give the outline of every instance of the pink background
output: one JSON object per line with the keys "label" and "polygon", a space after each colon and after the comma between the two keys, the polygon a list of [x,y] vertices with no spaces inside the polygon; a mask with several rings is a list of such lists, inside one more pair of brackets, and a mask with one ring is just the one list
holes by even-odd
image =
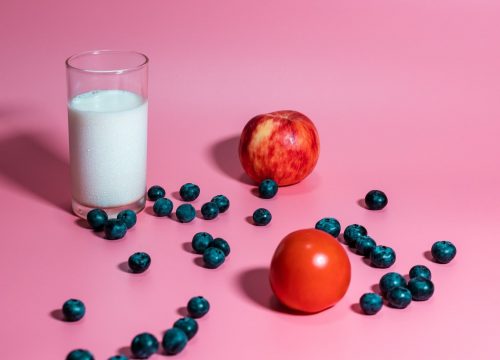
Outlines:
{"label": "pink background", "polygon": [[[189,297],[204,294],[212,303],[212,312],[199,321],[200,330],[179,359],[401,359],[497,359],[500,315],[498,278],[500,198],[500,46],[500,2],[492,0],[366,1],[329,0],[217,1],[74,1],[50,0],[42,1],[3,1],[0,5],[0,167],[1,231],[0,355],[2,359],[62,359],[77,346],[90,349],[99,360],[125,350],[134,335],[147,330],[159,337],[179,316]],[[220,192],[228,195],[233,203],[230,211],[211,223],[200,219],[185,225],[152,216],[150,208],[140,214],[138,224],[122,241],[108,242],[84,228],[69,211],[69,191],[64,59],[75,52],[98,48],[135,49],[150,55],[150,123],[148,184],[164,184],[170,197],[185,181],[197,182],[203,190],[196,207]],[[371,268],[350,251],[353,279],[346,297],[334,308],[314,316],[298,316],[281,312],[271,299],[266,270],[279,239],[294,229],[310,227],[323,216],[335,216],[344,226],[355,222],[364,224],[378,242],[394,247],[399,258],[391,270],[405,273],[417,262],[431,267],[436,293],[429,302],[413,303],[404,311],[384,307],[376,317],[362,316],[355,305],[386,271]],[[291,108],[306,113],[316,124],[323,144],[317,170],[304,183],[280,190],[278,197],[267,202],[255,196],[238,163],[236,149],[239,134],[247,120],[258,113]],[[203,268],[186,246],[195,232],[204,230],[227,239],[234,249],[226,264],[214,272]],[[433,264],[424,254],[435,240],[451,239],[458,247],[458,257],[448,265]],[[59,306],[69,297],[81,298],[87,304],[88,314],[80,323],[66,323],[57,319]],[[132,252],[147,251],[154,258],[149,272],[139,276],[128,274],[120,266]],[[390,205],[382,212],[368,212],[357,203],[373,187],[386,191]],[[266,228],[251,226],[245,219],[259,206],[269,207],[275,218]]]}

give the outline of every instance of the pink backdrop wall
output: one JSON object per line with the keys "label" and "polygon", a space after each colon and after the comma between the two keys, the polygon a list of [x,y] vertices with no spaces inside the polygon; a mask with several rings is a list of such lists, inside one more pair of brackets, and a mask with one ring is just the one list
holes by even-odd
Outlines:
{"label": "pink backdrop wall", "polygon": [[[500,4],[496,1],[318,1],[278,0],[268,1],[42,1],[3,1],[0,5],[0,216],[1,229],[0,358],[5,359],[63,359],[72,348],[89,348],[99,360],[125,350],[134,335],[145,330],[160,336],[179,316],[179,310],[192,295],[204,295],[212,302],[212,312],[200,321],[200,331],[178,358],[187,359],[397,359],[498,359],[498,325],[500,321],[497,255],[500,251],[497,231],[500,215],[500,99]],[[212,223],[199,219],[187,225],[153,217],[150,209],[140,214],[138,224],[123,241],[109,242],[81,227],[69,210],[69,196],[64,59],[75,52],[97,48],[134,49],[150,55],[150,125],[148,182],[166,185],[169,196],[185,182],[197,182],[203,189],[197,207],[217,193],[228,194],[233,204],[229,212]],[[355,222],[364,224],[377,241],[394,247],[399,258],[392,269],[406,274],[411,266],[420,262],[432,268],[436,294],[429,302],[412,304],[404,311],[384,307],[376,317],[360,315],[355,305],[362,293],[369,291],[385,271],[371,268],[351,252],[353,280],[346,297],[335,308],[313,316],[296,316],[278,311],[272,304],[266,269],[276,245],[287,232],[312,225],[323,216],[336,216],[344,226]],[[256,114],[285,108],[303,111],[316,123],[322,142],[322,154],[314,174],[300,185],[280,190],[279,197],[269,202],[257,198],[243,175],[235,153],[238,136],[246,121]],[[203,230],[226,238],[234,249],[226,264],[214,272],[201,268],[186,246],[195,232]],[[435,240],[451,239],[458,247],[458,257],[448,265],[436,265],[423,256]],[[87,303],[88,315],[76,325],[59,321],[55,312],[68,297],[79,297]],[[146,274],[135,277],[121,270],[121,265],[133,251],[149,251],[154,262]],[[371,188],[380,188],[389,195],[389,206],[382,212],[368,212],[357,203]],[[275,216],[270,227],[256,228],[245,221],[255,208],[265,205]]]}

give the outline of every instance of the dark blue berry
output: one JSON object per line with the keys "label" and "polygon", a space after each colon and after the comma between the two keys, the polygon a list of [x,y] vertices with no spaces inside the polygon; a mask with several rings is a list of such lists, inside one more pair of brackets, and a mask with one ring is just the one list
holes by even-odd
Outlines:
{"label": "dark blue berry", "polygon": [[192,221],[195,217],[196,216],[196,212],[194,208],[191,204],[181,204],[176,210],[176,215],[179,222],[183,223],[187,223]]}
{"label": "dark blue berry", "polygon": [[190,299],[187,305],[187,308],[188,312],[192,318],[200,318],[207,314],[210,308],[210,304],[209,303],[205,298],[201,296],[197,296]]}
{"label": "dark blue berry", "polygon": [[409,274],[410,278],[421,277],[426,278],[430,280],[432,275],[430,269],[423,265],[415,265],[410,269]]}
{"label": "dark blue berry", "polygon": [[206,202],[201,208],[201,213],[204,219],[209,220],[211,220],[217,217],[219,213],[219,209],[216,203],[212,202]]}
{"label": "dark blue berry", "polygon": [[230,205],[230,201],[229,200],[226,196],[222,195],[215,195],[211,200],[211,202],[213,202],[217,204],[220,213],[223,213],[227,211]]}
{"label": "dark blue berry", "polygon": [[82,349],[79,349],[71,351],[68,355],[67,354],[66,360],[94,360],[94,358],[92,354],[87,350]]}
{"label": "dark blue berry", "polygon": [[76,299],[69,299],[64,303],[62,308],[62,312],[66,321],[74,322],[79,320],[83,318],[85,314],[86,310],[84,303],[80,300]]}
{"label": "dark blue berry", "polygon": [[264,226],[270,223],[272,218],[272,216],[268,209],[260,208],[256,210],[255,210],[253,214],[253,220],[256,226]]}
{"label": "dark blue berry", "polygon": [[213,240],[213,239],[212,235],[206,232],[199,232],[194,235],[194,236],[191,243],[192,247],[195,252],[199,254],[203,254],[205,250],[209,247]]}
{"label": "dark blue berry", "polygon": [[141,333],[133,338],[131,345],[131,352],[135,358],[144,359],[148,358],[159,350],[159,343],[155,336],[149,333]]}
{"label": "dark blue berry", "polygon": [[376,268],[387,268],[391,266],[395,263],[396,259],[396,255],[393,249],[389,247],[379,245],[374,248],[373,249],[370,254],[370,261],[372,266]]}
{"label": "dark blue berry", "polygon": [[367,257],[369,257],[371,253],[376,246],[376,243],[370,236],[366,235],[362,235],[356,239],[355,246],[356,250],[358,254]]}
{"label": "dark blue berry", "polygon": [[174,323],[173,327],[182,330],[186,335],[189,340],[195,336],[198,330],[198,324],[196,320],[192,318],[188,317],[184,317],[184,318],[179,319]]}
{"label": "dark blue berry", "polygon": [[205,264],[206,267],[209,268],[213,269],[217,268],[224,263],[225,259],[225,255],[223,251],[221,249],[214,247],[213,248],[211,243],[211,246],[206,249],[203,254],[203,260]]}
{"label": "dark blue berry", "polygon": [[369,192],[368,192],[365,197],[365,203],[368,209],[371,210],[381,210],[387,205],[388,201],[387,197],[384,192],[377,190],[373,190]]}
{"label": "dark blue berry", "polygon": [[437,263],[445,264],[451,262],[456,255],[457,250],[454,244],[449,241],[438,241],[433,244],[431,250],[432,255],[434,259]]}
{"label": "dark blue berry", "polygon": [[156,185],[150,187],[147,193],[148,197],[151,201],[155,201],[161,198],[165,197],[166,193],[164,188],[160,186]]}
{"label": "dark blue berry", "polygon": [[107,360],[129,360],[129,358],[127,356],[123,355],[116,355],[111,357]]}
{"label": "dark blue berry", "polygon": [[270,179],[264,179],[259,185],[259,189],[258,187],[260,197],[266,199],[270,199],[274,197],[277,194],[278,190],[278,186],[276,182],[274,180]]}
{"label": "dark blue berry", "polygon": [[128,229],[132,228],[135,225],[137,221],[137,216],[135,212],[131,210],[127,209],[122,211],[117,215],[117,219],[122,221],[126,224],[127,228]]}
{"label": "dark blue berry", "polygon": [[353,225],[348,225],[345,229],[343,235],[345,243],[351,248],[355,248],[357,238],[358,238],[363,235],[367,235],[367,232],[366,228],[361,225],[355,224],[351,224]]}
{"label": "dark blue berry", "polygon": [[339,236],[341,230],[341,226],[339,222],[339,221],[334,218],[330,217],[327,217],[320,220],[315,224],[315,228],[322,231],[326,232],[336,238]]}
{"label": "dark blue berry", "polygon": [[104,229],[105,233],[105,237],[109,240],[115,240],[123,238],[126,234],[127,230],[127,226],[126,225],[123,221],[116,219],[110,219],[106,224]]}
{"label": "dark blue berry", "polygon": [[92,229],[96,231],[102,231],[108,219],[106,212],[100,209],[93,209],[87,213],[87,220]]}
{"label": "dark blue berry", "polygon": [[173,204],[171,200],[167,198],[160,198],[155,201],[155,202],[153,206],[153,210],[156,215],[160,217],[162,217],[169,216],[172,212],[173,208]]}
{"label": "dark blue berry", "polygon": [[213,247],[217,248],[223,251],[224,255],[227,256],[229,255],[231,250],[230,247],[229,243],[225,240],[221,238],[216,238],[210,246]]}
{"label": "dark blue berry", "polygon": [[416,277],[411,279],[408,283],[408,288],[412,295],[412,299],[418,301],[424,301],[429,299],[433,295],[434,291],[434,286],[431,280],[421,277]]}
{"label": "dark blue berry", "polygon": [[148,269],[151,263],[151,258],[147,253],[143,252],[136,252],[129,257],[128,261],[128,265],[130,269],[133,273],[142,273]]}
{"label": "dark blue berry", "polygon": [[394,272],[389,272],[382,276],[379,282],[379,284],[380,290],[383,296],[386,296],[389,291],[396,287],[406,287],[406,281],[404,277],[398,273]]}
{"label": "dark blue berry", "polygon": [[412,297],[411,291],[404,287],[396,287],[392,289],[387,293],[387,300],[390,306],[395,308],[402,309],[407,307],[411,303]]}
{"label": "dark blue berry", "polygon": [[187,183],[181,186],[179,193],[181,197],[184,201],[193,201],[198,198],[200,194],[200,190],[199,186],[196,185],[191,183]]}
{"label": "dark blue berry", "polygon": [[166,331],[163,338],[162,345],[168,355],[174,355],[180,353],[185,347],[188,341],[188,337],[184,331],[178,328],[174,327]]}
{"label": "dark blue berry", "polygon": [[383,303],[382,297],[379,295],[375,293],[365,293],[365,294],[361,296],[360,301],[359,299],[360,306],[363,312],[368,315],[373,315],[377,313],[381,310]]}

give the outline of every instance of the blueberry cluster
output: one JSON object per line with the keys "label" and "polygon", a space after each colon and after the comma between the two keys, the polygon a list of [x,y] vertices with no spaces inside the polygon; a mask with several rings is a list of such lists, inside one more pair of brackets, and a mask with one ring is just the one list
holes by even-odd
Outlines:
{"label": "blueberry cluster", "polygon": [[[190,299],[187,305],[187,309],[190,316],[179,319],[174,323],[172,327],[165,332],[161,343],[167,355],[174,355],[180,353],[186,346],[188,342],[197,334],[199,326],[195,318],[200,318],[207,314],[210,308],[209,302],[203,296],[197,296]],[[159,342],[155,336],[149,333],[141,333],[133,338],[131,345],[131,351],[135,358],[144,359],[148,358],[159,350]]]}
{"label": "blueberry cluster", "polygon": [[193,237],[191,243],[194,252],[198,254],[202,255],[204,264],[208,268],[213,269],[217,268],[224,263],[226,258],[230,253],[231,250],[228,242],[222,238],[216,238],[214,239],[212,235],[206,232],[197,232]]}
{"label": "blueberry cluster", "polygon": [[431,280],[431,271],[425,265],[415,265],[409,270],[409,279],[408,283],[403,275],[395,272],[389,272],[382,276],[379,282],[380,295],[375,293],[367,293],[362,295],[360,299],[360,306],[363,312],[368,315],[376,314],[382,308],[383,302],[382,297],[385,298],[389,306],[397,309],[405,309],[412,301],[425,301],[432,297],[434,290],[434,285]]}
{"label": "blueberry cluster", "polygon": [[[153,210],[156,216],[163,217],[170,216],[174,209],[174,205],[172,201],[165,197],[165,191],[160,185],[153,185],[148,191],[148,198],[153,201],[154,201]],[[211,220],[216,218],[221,213],[227,211],[230,205],[229,199],[223,195],[215,195],[210,201],[203,204],[200,211],[202,216],[205,220]],[[188,223],[194,220],[196,216],[196,211],[193,205],[184,203],[178,206],[175,212],[177,220],[182,223]],[[196,200],[200,194],[200,188],[198,185],[191,183],[187,183],[182,185],[179,191],[179,195],[183,201],[190,202]]]}
{"label": "blueberry cluster", "polygon": [[93,209],[87,213],[87,222],[94,231],[104,231],[106,239],[111,240],[115,240],[123,238],[126,234],[128,229],[130,229],[137,223],[137,216],[134,211],[127,209],[122,211],[118,214],[116,219],[109,219],[107,213],[101,209]]}
{"label": "blueberry cluster", "polygon": [[[369,236],[366,228],[358,224],[351,224],[345,228],[343,235],[344,241],[349,248],[359,255],[369,258],[371,266],[378,268],[388,268],[394,264],[396,260],[396,255],[394,251],[391,247],[376,244],[375,240]],[[336,238],[340,235],[341,229],[341,225],[339,221],[332,217],[326,217],[319,220],[315,225],[316,229],[326,232]]]}

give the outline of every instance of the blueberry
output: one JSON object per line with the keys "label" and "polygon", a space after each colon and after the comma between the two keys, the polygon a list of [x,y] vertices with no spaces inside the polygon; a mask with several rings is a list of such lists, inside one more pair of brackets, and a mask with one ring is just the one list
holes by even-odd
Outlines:
{"label": "blueberry", "polygon": [[66,321],[73,322],[77,321],[83,318],[85,314],[86,310],[86,308],[84,304],[81,300],[75,299],[69,299],[64,303],[62,308],[62,312]]}
{"label": "blueberry", "polygon": [[223,251],[224,255],[227,257],[230,253],[231,250],[230,247],[229,243],[225,240],[221,238],[216,238],[210,246],[217,248]]}
{"label": "blueberry", "polygon": [[348,225],[345,229],[343,234],[344,240],[349,247],[351,248],[355,248],[355,246],[357,238],[363,235],[367,235],[367,231],[366,228],[361,225],[355,224],[351,224],[353,225]]}
{"label": "blueberry", "polygon": [[362,311],[367,315],[373,315],[377,313],[381,310],[383,303],[382,297],[379,295],[375,293],[366,293],[361,296],[361,297],[359,301]]}
{"label": "blueberry", "polygon": [[148,197],[151,201],[155,201],[161,198],[165,197],[166,193],[164,188],[160,186],[156,185],[150,187],[147,193]]}
{"label": "blueberry", "polygon": [[402,309],[406,308],[411,302],[412,296],[411,291],[404,287],[393,287],[387,294],[387,299],[390,306],[395,308]]}
{"label": "blueberry", "polygon": [[195,217],[196,216],[196,212],[194,208],[191,204],[181,204],[176,210],[176,215],[179,222],[183,223],[187,223],[192,221]]}
{"label": "blueberry", "polygon": [[133,273],[142,273],[146,271],[149,267],[151,263],[151,258],[147,253],[143,252],[136,252],[129,257],[128,261],[128,265],[130,269]]}
{"label": "blueberry", "polygon": [[418,301],[424,301],[429,299],[433,295],[434,291],[434,286],[431,280],[421,277],[416,277],[411,279],[408,283],[408,288],[412,295],[412,299]]}
{"label": "blueberry", "polygon": [[144,359],[148,358],[159,350],[159,343],[155,336],[149,333],[141,333],[133,338],[131,345],[131,352],[135,358]]}
{"label": "blueberry", "polygon": [[276,182],[274,180],[270,179],[264,179],[259,185],[258,189],[260,197],[266,199],[270,199],[274,197],[277,194],[278,190],[278,186]]}
{"label": "blueberry", "polygon": [[370,254],[371,265],[376,268],[387,268],[391,266],[395,263],[396,259],[396,255],[393,249],[389,247],[379,245],[374,248]]}
{"label": "blueberry", "polygon": [[339,221],[334,218],[330,217],[327,217],[320,220],[315,224],[315,228],[322,231],[326,232],[336,238],[339,236],[341,230],[341,226],[339,222]]}
{"label": "blueberry", "polygon": [[376,246],[376,243],[370,236],[366,235],[362,235],[356,239],[355,246],[356,250],[358,254],[367,257],[369,257],[371,253]]}
{"label": "blueberry", "polygon": [[191,183],[187,183],[181,186],[179,193],[181,197],[184,201],[193,201],[198,198],[200,194],[200,190],[199,186],[196,185]]}
{"label": "blueberry", "polygon": [[450,262],[456,256],[457,250],[454,244],[449,241],[438,241],[433,244],[431,250],[432,255],[434,259],[437,263],[446,264]]}
{"label": "blueberry", "polygon": [[94,358],[92,354],[87,350],[82,349],[79,349],[71,351],[68,355],[67,354],[66,360],[94,360]]}
{"label": "blueberry", "polygon": [[365,199],[365,203],[368,209],[371,210],[381,210],[387,205],[388,201],[387,197],[384,192],[383,192],[379,190],[371,190],[366,194]]}
{"label": "blueberry", "polygon": [[129,358],[127,356],[123,355],[116,355],[111,357],[107,360],[129,360]]}
{"label": "blueberry", "polygon": [[264,226],[270,223],[272,218],[272,216],[268,209],[260,208],[256,210],[255,210],[253,214],[253,220],[256,226]]}
{"label": "blueberry", "polygon": [[213,269],[217,268],[224,263],[225,259],[224,251],[218,248],[210,246],[204,251],[203,256],[203,260],[205,264],[206,267],[209,268]]}
{"label": "blueberry", "polygon": [[201,296],[197,296],[190,299],[187,305],[187,308],[188,312],[192,318],[200,318],[207,314],[210,308],[210,304],[209,303],[205,298]]}
{"label": "blueberry", "polygon": [[398,273],[394,272],[389,272],[382,276],[379,282],[379,284],[380,290],[383,296],[386,296],[389,291],[396,287],[406,287],[406,281],[404,277]]}
{"label": "blueberry", "polygon": [[195,336],[198,330],[198,324],[196,320],[192,318],[188,317],[185,317],[178,320],[174,323],[173,327],[182,330],[187,336],[188,340],[189,340]]}
{"label": "blueberry", "polygon": [[123,221],[116,219],[110,219],[106,224],[104,229],[105,231],[105,237],[109,240],[115,240],[123,238],[126,234],[127,230],[127,226],[126,225]]}
{"label": "blueberry", "polygon": [[226,196],[222,195],[217,195],[212,198],[211,201],[217,204],[220,213],[223,213],[227,211],[230,205],[229,199]]}
{"label": "blueberry", "polygon": [[155,202],[153,206],[153,210],[156,215],[160,217],[162,217],[169,216],[172,212],[173,208],[173,204],[171,200],[167,198],[160,198],[155,201]]}
{"label": "blueberry", "polygon": [[426,278],[430,280],[432,275],[430,269],[423,265],[415,265],[410,269],[409,274],[410,278],[421,277]]}
{"label": "blueberry", "polygon": [[108,219],[106,212],[100,209],[93,209],[87,213],[87,220],[92,229],[96,231],[102,231]]}
{"label": "blueberry", "polygon": [[201,211],[203,218],[207,220],[211,220],[217,217],[219,213],[219,209],[216,203],[212,202],[207,202],[201,207]]}
{"label": "blueberry", "polygon": [[199,232],[194,235],[194,236],[191,243],[193,249],[196,253],[201,254],[208,248],[213,240],[213,239],[212,235],[206,232]]}
{"label": "blueberry", "polygon": [[163,338],[162,345],[168,355],[174,355],[180,353],[185,347],[188,341],[188,337],[184,331],[178,328],[174,327],[166,331]]}
{"label": "blueberry", "polygon": [[132,228],[135,225],[137,221],[137,216],[135,212],[131,210],[127,209],[122,211],[117,215],[117,219],[122,221],[126,224],[127,228],[128,229]]}

